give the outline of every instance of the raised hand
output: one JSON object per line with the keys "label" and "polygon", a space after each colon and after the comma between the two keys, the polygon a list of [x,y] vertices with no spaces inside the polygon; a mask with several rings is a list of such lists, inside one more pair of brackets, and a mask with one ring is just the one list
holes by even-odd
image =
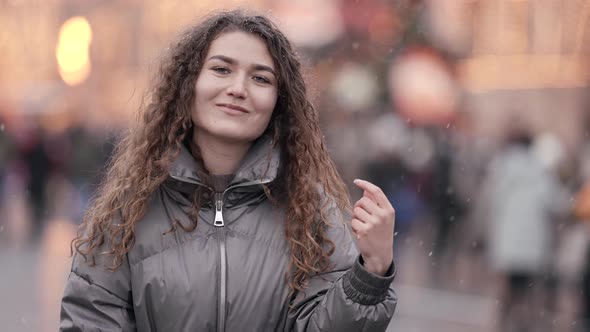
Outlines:
{"label": "raised hand", "polygon": [[356,179],[353,184],[364,190],[363,197],[356,202],[353,208],[352,228],[357,238],[357,243],[363,259],[365,268],[370,272],[383,276],[391,265],[393,260],[393,247],[395,220],[395,210],[381,189],[377,186],[367,181]]}

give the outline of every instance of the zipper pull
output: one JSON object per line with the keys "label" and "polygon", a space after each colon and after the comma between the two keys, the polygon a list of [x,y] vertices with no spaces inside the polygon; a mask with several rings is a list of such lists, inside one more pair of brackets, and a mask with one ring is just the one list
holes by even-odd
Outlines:
{"label": "zipper pull", "polygon": [[216,203],[216,208],[215,217],[214,226],[221,227],[225,226],[224,225],[224,223],[222,211],[223,201],[221,200],[217,200]]}

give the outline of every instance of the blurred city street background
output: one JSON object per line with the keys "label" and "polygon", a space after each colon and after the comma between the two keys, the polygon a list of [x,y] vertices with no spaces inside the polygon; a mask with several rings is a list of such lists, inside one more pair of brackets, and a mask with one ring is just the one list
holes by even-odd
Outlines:
{"label": "blurred city street background", "polygon": [[484,331],[589,331],[590,147],[590,0],[236,0],[110,0],[0,0],[0,332],[56,331],[59,320],[59,304],[70,265],[69,246],[104,169],[117,136],[131,124],[162,53],[182,30],[213,10],[238,6],[261,11],[275,20],[300,51],[328,145],[354,200],[361,194],[351,186],[354,178],[365,178],[381,186],[396,208],[395,258],[399,273],[395,281],[400,303],[388,331]]}

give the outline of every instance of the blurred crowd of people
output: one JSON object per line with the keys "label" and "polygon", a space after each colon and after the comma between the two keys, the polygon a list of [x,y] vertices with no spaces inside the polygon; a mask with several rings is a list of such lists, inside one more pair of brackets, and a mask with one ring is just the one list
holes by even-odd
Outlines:
{"label": "blurred crowd of people", "polygon": [[[571,330],[584,331],[590,329],[589,283],[590,271],[589,231],[586,220],[590,220],[590,206],[581,209],[581,204],[590,204],[590,185],[588,141],[581,143],[585,148],[570,153],[559,136],[547,131],[535,130],[522,114],[515,113],[503,134],[493,138],[478,134],[469,111],[458,112],[451,122],[423,126],[414,124],[398,112],[372,112],[356,118],[354,127],[340,126],[338,120],[326,121],[334,154],[345,178],[351,179],[359,173],[384,189],[396,208],[396,257],[403,259],[406,250],[417,248],[407,243],[417,242],[429,259],[430,274],[426,284],[491,296],[498,300],[497,328],[501,331]],[[407,266],[415,262],[402,260],[400,266]]]}
{"label": "blurred crowd of people", "polygon": [[[412,262],[402,260],[409,241],[420,241],[431,262],[428,282],[439,287],[493,296],[498,299],[498,326],[505,331],[552,325],[563,312],[583,331],[590,317],[590,259],[589,232],[584,222],[590,220],[590,149],[583,149],[579,155],[567,158],[557,136],[545,134],[537,135],[523,126],[515,125],[501,141],[493,142],[472,132],[468,115],[460,113],[449,126],[414,126],[396,113],[389,111],[363,117],[361,122],[326,121],[329,145],[345,179],[361,176],[381,186],[396,208],[396,233],[395,252],[401,270],[411,269]],[[75,125],[58,132],[44,126],[38,117],[30,117],[2,122],[0,183],[2,227],[0,234],[3,246],[22,246],[25,242],[35,245],[48,222],[57,217],[79,223],[87,203],[96,187],[113,146],[114,132]],[[359,157],[358,145],[348,143],[346,136],[350,134],[367,150]],[[461,287],[456,283],[461,269],[467,270],[467,282]],[[372,136],[387,140],[378,147],[366,140]],[[334,131],[334,123],[342,127]]]}
{"label": "blurred crowd of people", "polygon": [[41,116],[28,115],[15,118],[3,119],[0,134],[0,177],[0,194],[2,198],[0,208],[3,230],[0,234],[3,243],[7,243],[11,246],[20,246],[27,242],[36,243],[40,238],[48,221],[57,217],[65,218],[80,223],[86,205],[97,185],[103,169],[112,148],[112,134],[108,131],[93,129],[77,124],[57,130],[43,122]]}

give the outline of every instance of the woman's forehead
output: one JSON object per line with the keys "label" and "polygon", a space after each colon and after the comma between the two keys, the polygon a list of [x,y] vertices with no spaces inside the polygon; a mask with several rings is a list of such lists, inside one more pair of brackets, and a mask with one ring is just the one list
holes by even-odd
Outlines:
{"label": "woman's forehead", "polygon": [[263,39],[253,34],[240,31],[223,32],[212,42],[208,52],[206,60],[214,58],[225,57],[233,60],[238,64],[254,64],[266,66],[274,69],[274,64],[273,59],[268,49],[267,45]]}

